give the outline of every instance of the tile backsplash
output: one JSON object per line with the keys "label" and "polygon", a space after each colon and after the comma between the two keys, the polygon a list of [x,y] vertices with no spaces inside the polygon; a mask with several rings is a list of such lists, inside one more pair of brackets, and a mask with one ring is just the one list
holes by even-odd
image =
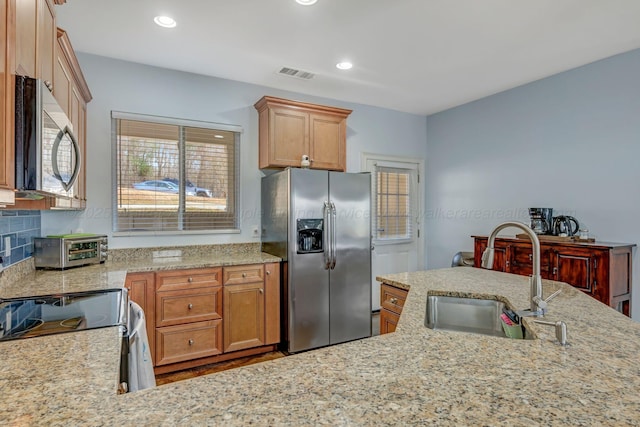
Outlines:
{"label": "tile backsplash", "polygon": [[[39,237],[41,233],[41,215],[40,211],[22,210],[0,210],[0,255],[3,260],[3,266],[6,267],[21,261],[33,255],[33,237]],[[5,256],[5,238],[10,237],[11,247],[11,256]]]}

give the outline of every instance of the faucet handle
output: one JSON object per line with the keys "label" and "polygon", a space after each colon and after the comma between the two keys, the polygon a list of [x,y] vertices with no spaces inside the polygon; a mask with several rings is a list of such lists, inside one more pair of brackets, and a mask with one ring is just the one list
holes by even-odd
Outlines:
{"label": "faucet handle", "polygon": [[543,315],[546,311],[547,307],[547,300],[544,300],[538,296],[534,296],[532,299],[536,304],[540,311],[541,309],[542,313]]}
{"label": "faucet handle", "polygon": [[545,299],[544,298],[544,302],[548,303],[550,301],[562,292],[562,291],[563,290],[559,289],[553,293]]}
{"label": "faucet handle", "polygon": [[561,346],[565,346],[569,345],[567,338],[567,326],[565,322],[561,321],[551,322],[534,319],[533,321],[540,324],[551,326],[555,326],[555,332],[556,338]]}

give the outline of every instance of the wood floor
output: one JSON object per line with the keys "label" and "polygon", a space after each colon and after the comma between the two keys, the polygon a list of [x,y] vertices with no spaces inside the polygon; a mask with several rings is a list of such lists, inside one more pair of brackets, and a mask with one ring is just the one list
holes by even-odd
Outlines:
{"label": "wood floor", "polygon": [[[259,355],[249,356],[233,360],[197,367],[181,371],[156,375],[156,384],[161,385],[205,375],[207,375],[222,371],[250,365],[256,363],[264,362],[280,358],[285,356],[284,352],[275,351]],[[379,313],[372,313],[372,333],[374,336],[379,334]]]}

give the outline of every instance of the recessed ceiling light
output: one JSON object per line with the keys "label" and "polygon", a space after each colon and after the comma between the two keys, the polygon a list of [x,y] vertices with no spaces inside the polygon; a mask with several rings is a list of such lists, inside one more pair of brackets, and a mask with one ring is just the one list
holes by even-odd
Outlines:
{"label": "recessed ceiling light", "polygon": [[316,0],[296,0],[296,2],[302,5],[308,6],[311,5],[315,4],[318,1]]}
{"label": "recessed ceiling light", "polygon": [[157,16],[154,18],[154,22],[158,25],[162,27],[169,28],[173,28],[177,25],[176,21],[172,18],[168,16]]}
{"label": "recessed ceiling light", "polygon": [[353,66],[352,62],[344,61],[336,64],[336,67],[341,70],[347,70],[352,68]]}

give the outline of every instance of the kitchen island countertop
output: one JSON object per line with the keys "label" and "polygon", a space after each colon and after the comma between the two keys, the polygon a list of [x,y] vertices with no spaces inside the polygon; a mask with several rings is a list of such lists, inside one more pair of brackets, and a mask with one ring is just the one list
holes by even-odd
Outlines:
{"label": "kitchen island countertop", "polygon": [[519,310],[528,306],[528,278],[473,268],[455,268],[383,276],[380,281],[411,288],[396,332],[308,352],[125,395],[116,395],[113,387],[103,385],[116,377],[119,344],[116,328],[65,334],[62,340],[46,337],[24,340],[15,345],[0,343],[4,359],[0,369],[0,388],[6,393],[0,405],[0,419],[19,425],[250,425],[423,425],[431,423],[441,425],[640,425],[640,366],[640,325],[564,283],[543,281],[544,296],[562,287],[562,293],[550,302],[546,320],[567,322],[570,347],[556,345],[553,328],[524,320],[538,339],[518,340],[427,329],[423,326],[426,296],[430,291],[454,295],[498,297]]}

